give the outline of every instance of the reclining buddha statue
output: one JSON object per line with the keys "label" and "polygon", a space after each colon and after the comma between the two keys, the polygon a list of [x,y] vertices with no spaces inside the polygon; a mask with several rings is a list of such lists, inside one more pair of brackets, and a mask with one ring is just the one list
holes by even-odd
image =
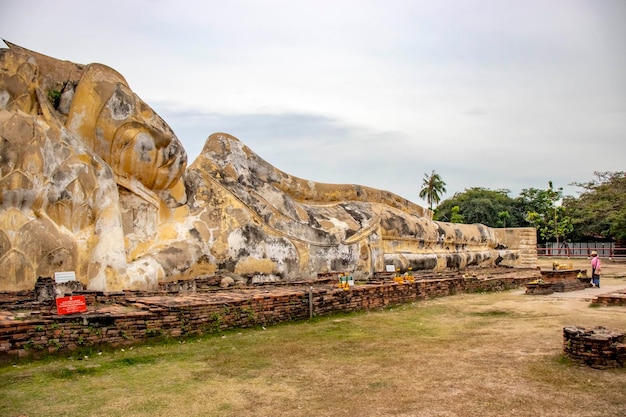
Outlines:
{"label": "reclining buddha statue", "polygon": [[0,291],[31,290],[39,277],[50,277],[58,271],[75,271],[77,279],[91,290],[155,289],[163,282],[192,279],[225,270],[255,282],[311,279],[324,272],[348,272],[356,278],[367,277],[391,265],[395,268],[436,271],[501,264],[531,266],[535,262],[534,229],[493,229],[479,224],[469,225],[433,221],[431,212],[395,194],[363,186],[316,183],[291,176],[268,164],[237,139],[225,133],[210,134],[200,155],[188,168],[186,152],[171,128],[131,90],[123,76],[113,69],[98,63],[83,65],[57,59],[5,42],[9,46],[0,50],[0,271]]}

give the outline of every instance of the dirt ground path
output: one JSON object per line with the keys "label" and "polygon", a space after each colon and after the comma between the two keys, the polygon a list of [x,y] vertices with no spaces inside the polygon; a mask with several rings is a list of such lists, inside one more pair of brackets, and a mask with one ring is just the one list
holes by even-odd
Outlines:
{"label": "dirt ground path", "polygon": [[[592,327],[598,325],[604,325],[609,327],[614,324],[619,331],[626,331],[626,306],[612,306],[600,309],[590,309],[591,302],[596,297],[602,294],[621,293],[626,293],[626,261],[615,261],[602,258],[602,273],[599,288],[590,287],[580,290],[564,292],[556,292],[544,295],[525,295],[526,288],[523,286],[511,292],[511,297],[503,297],[498,303],[505,309],[510,308],[516,310],[529,311],[540,316],[544,315],[548,316],[561,314],[565,317],[569,317],[573,322],[567,323]],[[572,264],[573,269],[587,270],[587,277],[591,275],[590,259],[575,259],[542,257],[537,261],[541,270],[551,270],[553,262],[561,264]]]}
{"label": "dirt ground path", "polygon": [[[550,295],[553,298],[572,298],[590,300],[597,295],[620,290],[626,290],[626,261],[617,261],[601,258],[602,271],[600,288],[587,288],[583,290],[561,293],[554,293]],[[577,259],[541,257],[538,261],[539,268],[543,270],[548,270],[552,269],[553,262],[568,265],[572,264],[573,269],[585,270],[590,278],[591,272],[590,259]]]}
{"label": "dirt ground path", "polygon": [[[582,258],[571,258],[549,257],[539,257],[538,264],[541,269],[552,269],[553,262],[567,265],[572,264],[573,269],[587,270],[587,274],[590,276],[591,272],[590,259]],[[602,272],[607,277],[617,277],[626,278],[626,261],[621,261],[610,260],[607,258],[601,258]]]}

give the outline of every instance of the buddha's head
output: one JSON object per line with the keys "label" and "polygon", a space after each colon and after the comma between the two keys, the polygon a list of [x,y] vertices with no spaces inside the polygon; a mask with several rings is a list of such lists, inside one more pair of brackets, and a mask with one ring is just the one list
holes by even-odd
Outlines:
{"label": "buddha's head", "polygon": [[90,64],[86,69],[76,88],[67,118],[66,127],[79,135],[87,144],[109,164],[117,175],[131,179],[136,179],[150,190],[164,190],[170,188],[181,176],[186,168],[187,158],[186,153],[180,142],[171,129],[154,111],[131,90],[123,76],[111,68],[100,64]]}

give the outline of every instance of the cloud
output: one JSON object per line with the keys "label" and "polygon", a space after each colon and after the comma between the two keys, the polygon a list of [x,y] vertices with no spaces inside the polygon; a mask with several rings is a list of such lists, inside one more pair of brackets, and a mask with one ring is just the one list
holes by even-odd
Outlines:
{"label": "cloud", "polygon": [[227,2],[181,0],[174,5],[167,1],[110,2],[105,6],[89,2],[62,0],[55,2],[22,1],[2,3],[4,38],[45,54],[82,63],[103,62],[124,74],[133,89],[173,126],[192,158],[199,153],[208,135],[219,130],[233,134],[270,163],[290,174],[319,181],[363,184],[385,189],[416,201],[423,174],[435,170],[447,182],[449,194],[475,186],[510,189],[515,196],[522,188],[545,188],[549,180],[571,192],[568,183],[592,179],[593,171],[624,170],[623,157],[626,151],[626,24],[626,3],[619,0],[544,1],[504,2],[492,0],[458,1],[321,1],[235,0]]}
{"label": "cloud", "polygon": [[[304,178],[323,182],[340,183],[352,183],[362,179],[366,180],[380,172],[380,167],[404,162],[407,166],[411,159],[402,154],[398,156],[394,149],[401,149],[406,146],[408,139],[399,132],[385,132],[354,126],[340,120],[321,115],[297,113],[259,114],[236,114],[206,113],[188,110],[178,110],[165,103],[157,103],[155,107],[177,134],[186,147],[191,160],[199,154],[206,139],[211,133],[220,132],[229,133],[241,140],[255,152],[278,168],[291,174]],[[366,182],[358,182],[363,185],[371,185]]]}

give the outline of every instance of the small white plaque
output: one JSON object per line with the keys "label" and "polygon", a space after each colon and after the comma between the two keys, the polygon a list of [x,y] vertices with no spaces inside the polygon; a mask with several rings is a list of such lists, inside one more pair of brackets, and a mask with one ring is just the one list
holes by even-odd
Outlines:
{"label": "small white plaque", "polygon": [[56,283],[62,283],[72,281],[76,281],[75,271],[67,271],[65,272],[55,272],[54,275],[54,279]]}

